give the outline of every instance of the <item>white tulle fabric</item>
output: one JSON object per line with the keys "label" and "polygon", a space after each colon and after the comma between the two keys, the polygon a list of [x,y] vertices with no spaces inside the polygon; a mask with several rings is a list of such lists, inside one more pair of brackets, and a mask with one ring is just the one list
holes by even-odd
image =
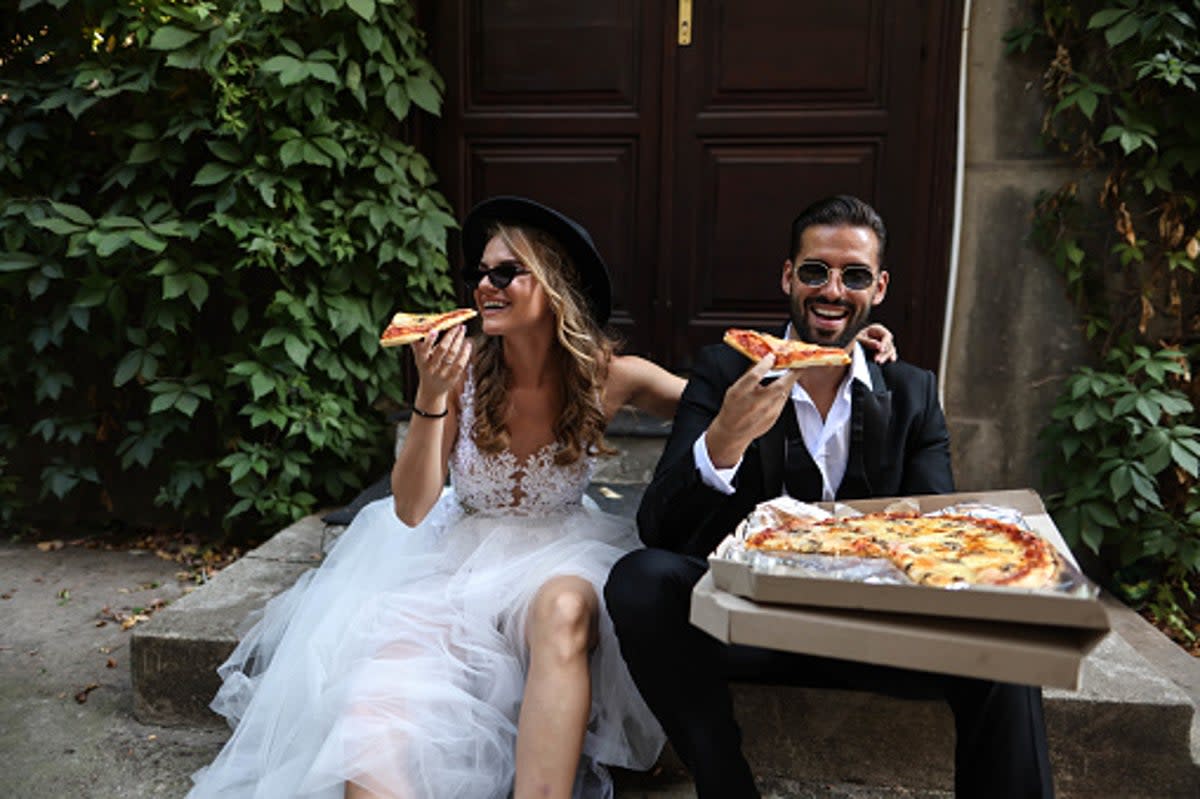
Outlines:
{"label": "white tulle fabric", "polygon": [[[237,727],[215,762],[197,773],[190,797],[341,798],[345,781],[355,781],[383,796],[468,799],[509,796],[515,770],[515,736],[528,658],[525,636],[528,607],[538,588],[554,575],[575,575],[590,581],[598,593],[614,560],[639,544],[629,521],[603,513],[583,496],[593,465],[589,458],[566,467],[553,465],[554,444],[521,462],[510,453],[483,455],[467,434],[473,418],[472,388],[468,380],[451,468],[451,483],[424,522],[412,529],[396,519],[390,498],[365,506],[322,564],[269,604],[220,671],[224,682],[212,706]],[[660,728],[630,680],[602,602],[599,644],[591,656],[592,706],[574,792],[576,797],[610,797],[613,791],[604,764],[644,770],[653,764],[664,740]]]}

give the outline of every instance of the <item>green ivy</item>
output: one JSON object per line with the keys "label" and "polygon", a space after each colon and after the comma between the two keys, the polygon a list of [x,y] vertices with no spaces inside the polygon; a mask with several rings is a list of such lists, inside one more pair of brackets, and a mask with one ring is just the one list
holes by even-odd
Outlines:
{"label": "green ivy", "polygon": [[1136,603],[1146,603],[1185,638],[1194,638],[1188,616],[1200,578],[1200,414],[1200,382],[1194,378],[1200,350],[1200,61],[1200,1],[1108,0],[1101,2],[1042,1],[1030,3],[1031,21],[1006,35],[1010,53],[1038,53],[1048,60],[1043,83],[1047,103],[1043,131],[1047,144],[1076,165],[1074,177],[1038,198],[1032,236],[1063,274],[1068,292],[1080,311],[1099,366],[1080,368],[1066,381],[1044,433],[1047,481],[1057,489],[1048,500],[1067,539],[1096,555],[1112,586]]}
{"label": "green ivy", "polygon": [[447,273],[446,236],[454,222],[429,165],[406,135],[415,112],[439,113],[443,86],[424,54],[425,41],[408,0],[228,0],[128,3],[111,0],[23,0],[0,23],[0,366],[7,376],[0,391],[6,434],[0,436],[0,500],[35,517],[69,501],[85,515],[111,513],[135,521],[153,504],[173,519],[224,517],[227,527],[271,529],[348,495],[391,455],[385,415],[403,397],[400,360],[377,346],[379,329],[395,309],[445,308],[453,290]]}

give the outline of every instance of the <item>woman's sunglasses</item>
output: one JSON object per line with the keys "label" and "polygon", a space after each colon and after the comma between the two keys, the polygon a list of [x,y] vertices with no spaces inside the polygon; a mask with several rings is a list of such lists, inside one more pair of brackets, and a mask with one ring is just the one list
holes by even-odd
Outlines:
{"label": "woman's sunglasses", "polygon": [[468,288],[474,290],[481,282],[486,277],[496,289],[504,289],[509,286],[516,277],[525,274],[529,274],[529,270],[524,268],[518,262],[508,261],[486,270],[481,269],[476,265],[465,267],[462,271],[462,277]]}
{"label": "woman's sunglasses", "polygon": [[[833,269],[821,261],[803,261],[794,268],[794,275],[801,283],[814,288],[826,285],[830,279]],[[863,290],[869,288],[876,280],[876,276],[870,268],[862,265],[850,265],[839,269],[843,286],[850,290]]]}

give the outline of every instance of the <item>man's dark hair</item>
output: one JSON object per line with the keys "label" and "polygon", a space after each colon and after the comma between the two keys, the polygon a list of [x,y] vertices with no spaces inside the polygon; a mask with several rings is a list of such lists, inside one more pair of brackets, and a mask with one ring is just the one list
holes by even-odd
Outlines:
{"label": "man's dark hair", "polygon": [[880,268],[882,268],[887,238],[886,228],[880,215],[868,203],[849,195],[838,195],[819,200],[806,208],[793,220],[791,232],[791,247],[787,258],[794,258],[799,251],[804,231],[813,225],[865,227],[870,229],[878,236]]}

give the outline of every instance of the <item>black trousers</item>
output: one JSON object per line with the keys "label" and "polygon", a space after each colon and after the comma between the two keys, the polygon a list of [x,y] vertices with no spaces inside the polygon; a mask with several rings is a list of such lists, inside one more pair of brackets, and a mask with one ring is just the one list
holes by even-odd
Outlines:
{"label": "black trousers", "polygon": [[950,704],[956,727],[955,788],[957,797],[1053,797],[1053,789],[1047,749],[1040,688],[900,669],[738,645],[725,645],[688,623],[691,589],[708,568],[700,559],[658,549],[643,549],[628,554],[614,566],[603,593],[627,664],[642,695],[663,726],[675,750],[691,772],[700,799],[736,799],[759,796],[741,748],[741,734],[735,720],[728,685],[730,680],[864,690],[902,698],[942,698]]}

